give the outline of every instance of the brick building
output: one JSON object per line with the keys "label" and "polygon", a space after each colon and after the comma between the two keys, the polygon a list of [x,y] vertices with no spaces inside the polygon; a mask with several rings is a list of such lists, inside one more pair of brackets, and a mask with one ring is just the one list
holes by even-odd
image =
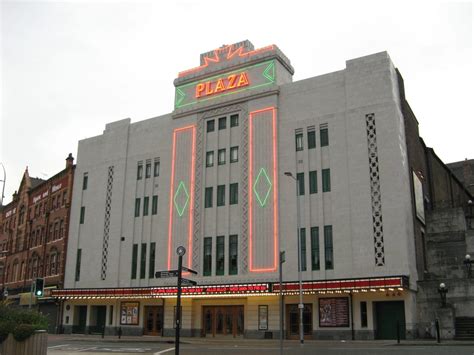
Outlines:
{"label": "brick building", "polygon": [[[2,290],[2,295],[17,304],[22,306],[37,305],[40,311],[48,315],[50,319],[50,331],[54,331],[58,315],[58,306],[50,296],[50,289],[62,288],[64,277],[65,261],[73,180],[75,167],[73,163],[74,159],[70,153],[66,160],[66,168],[47,180],[29,177],[28,167],[24,174],[18,190],[13,196],[13,200],[7,205],[0,207],[0,283]],[[30,297],[32,283],[37,278],[45,278],[45,297],[37,300]]]}

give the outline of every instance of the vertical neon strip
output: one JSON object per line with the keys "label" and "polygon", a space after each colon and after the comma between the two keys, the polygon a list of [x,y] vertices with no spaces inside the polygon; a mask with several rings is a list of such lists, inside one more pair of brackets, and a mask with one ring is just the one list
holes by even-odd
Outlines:
{"label": "vertical neon strip", "polygon": [[[249,117],[249,186],[248,191],[250,191],[249,200],[249,241],[250,265],[249,270],[252,272],[273,272],[277,270],[278,240],[278,183],[277,160],[277,142],[276,119],[276,111],[275,107],[270,107],[250,112]],[[266,112],[271,110],[272,114],[272,142],[273,154],[272,153],[273,162],[273,210],[273,266],[269,268],[264,268],[254,269],[253,264],[253,189],[252,191],[253,176],[253,116],[259,113]]]}
{"label": "vertical neon strip", "polygon": [[192,253],[192,244],[193,222],[194,206],[195,162],[196,125],[191,125],[179,128],[178,128],[173,131],[172,158],[171,175],[170,192],[169,215],[168,242],[168,270],[171,270],[172,250],[173,217],[174,216],[173,209],[174,180],[175,176],[176,154],[176,141],[178,132],[192,129],[192,148],[191,167],[190,188],[191,194],[190,201],[189,214],[188,237],[187,254],[188,252],[188,267],[191,267]]}

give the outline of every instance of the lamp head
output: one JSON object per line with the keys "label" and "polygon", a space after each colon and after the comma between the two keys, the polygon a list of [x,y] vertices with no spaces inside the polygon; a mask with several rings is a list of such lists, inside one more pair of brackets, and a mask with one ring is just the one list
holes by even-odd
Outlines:
{"label": "lamp head", "polygon": [[181,246],[179,246],[176,250],[176,252],[178,256],[182,256],[185,255],[186,251],[185,247]]}
{"label": "lamp head", "polygon": [[444,283],[440,283],[439,288],[443,290],[447,287],[446,286]]}
{"label": "lamp head", "polygon": [[470,254],[466,254],[465,259],[466,261],[470,261],[471,257]]}
{"label": "lamp head", "polygon": [[290,172],[284,172],[285,177],[286,176],[293,177],[293,174]]}

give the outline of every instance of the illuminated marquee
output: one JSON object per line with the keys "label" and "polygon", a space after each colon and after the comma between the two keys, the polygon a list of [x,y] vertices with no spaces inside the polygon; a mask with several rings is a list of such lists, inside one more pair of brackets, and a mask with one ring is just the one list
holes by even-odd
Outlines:
{"label": "illuminated marquee", "polygon": [[198,98],[215,94],[246,86],[250,85],[249,84],[248,76],[246,72],[243,72],[239,74],[232,74],[226,77],[217,79],[216,81],[208,81],[204,83],[197,83],[195,91],[195,97]]}
{"label": "illuminated marquee", "polygon": [[241,92],[248,90],[252,90],[274,84],[276,80],[276,75],[275,60],[270,60],[227,73],[214,76],[197,81],[182,85],[176,87],[175,94],[175,108],[177,109],[190,106],[200,102],[211,100],[216,98]]}

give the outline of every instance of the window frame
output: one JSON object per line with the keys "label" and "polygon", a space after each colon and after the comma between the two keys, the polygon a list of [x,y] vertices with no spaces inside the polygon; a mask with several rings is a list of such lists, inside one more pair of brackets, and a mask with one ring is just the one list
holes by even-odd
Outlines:
{"label": "window frame", "polygon": [[206,121],[206,133],[210,133],[215,131],[215,120],[213,119],[211,119]]}
{"label": "window frame", "polygon": [[322,191],[325,192],[330,192],[331,190],[331,177],[330,170],[329,168],[327,169],[322,169]]}
{"label": "window frame", "polygon": [[213,167],[214,165],[214,151],[207,151],[206,154],[206,168],[209,167]]}
{"label": "window frame", "polygon": [[217,236],[216,239],[216,261],[215,259],[216,265],[216,276],[223,276],[225,273],[225,237],[223,236]]}
{"label": "window frame", "polygon": [[314,194],[318,193],[317,184],[317,171],[315,170],[313,171],[309,171],[309,194]]}
{"label": "window frame", "polygon": [[[238,156],[239,150],[239,146],[234,146],[230,148],[230,163],[233,163],[238,162],[239,158]],[[235,158],[234,160],[233,154],[235,154]]]}
{"label": "window frame", "polygon": [[226,129],[227,123],[227,118],[225,115],[224,117],[220,117],[218,120],[218,130],[222,130]]}
{"label": "window frame", "polygon": [[305,185],[304,176],[304,172],[303,172],[295,174],[297,175],[296,178],[298,186],[298,196],[304,196],[305,194]]}
{"label": "window frame", "polygon": [[217,199],[216,206],[219,207],[225,206],[225,186],[227,185],[218,185],[217,188]]}
{"label": "window frame", "polygon": [[220,149],[218,149],[218,165],[225,165],[226,161],[226,149],[224,148]]}
{"label": "window frame", "polygon": [[231,129],[233,127],[238,127],[239,125],[239,114],[234,114],[230,115],[230,125]]}
{"label": "window frame", "polygon": [[295,143],[296,151],[302,151],[304,150],[303,139],[303,133],[301,132],[297,132],[299,133],[295,133]]}
{"label": "window frame", "polygon": [[[238,235],[236,234],[234,235],[229,235],[229,266],[228,264],[229,270],[229,275],[237,275],[238,273]],[[235,259],[235,266],[233,265],[234,261],[234,257]]]}
{"label": "window frame", "polygon": [[203,244],[203,276],[212,276],[212,237],[204,237]]}
{"label": "window frame", "polygon": [[315,227],[311,227],[310,231],[311,237],[311,267],[312,271],[316,271],[320,270],[320,263],[321,265],[319,251],[320,253],[319,240],[319,228],[320,227],[316,226]]}
{"label": "window frame", "polygon": [[229,186],[229,205],[234,205],[238,204],[238,183],[231,183]]}
{"label": "window frame", "polygon": [[207,187],[205,188],[205,192],[204,207],[207,208],[212,208],[213,206],[213,187],[211,186],[212,187]]}
{"label": "window frame", "polygon": [[322,128],[320,128],[320,146],[322,147],[329,146],[329,139],[328,128],[326,127]]}
{"label": "window frame", "polygon": [[328,226],[324,226],[324,237],[325,259],[325,269],[328,270],[333,270],[334,268],[334,257],[333,242],[332,225],[326,225]]}

